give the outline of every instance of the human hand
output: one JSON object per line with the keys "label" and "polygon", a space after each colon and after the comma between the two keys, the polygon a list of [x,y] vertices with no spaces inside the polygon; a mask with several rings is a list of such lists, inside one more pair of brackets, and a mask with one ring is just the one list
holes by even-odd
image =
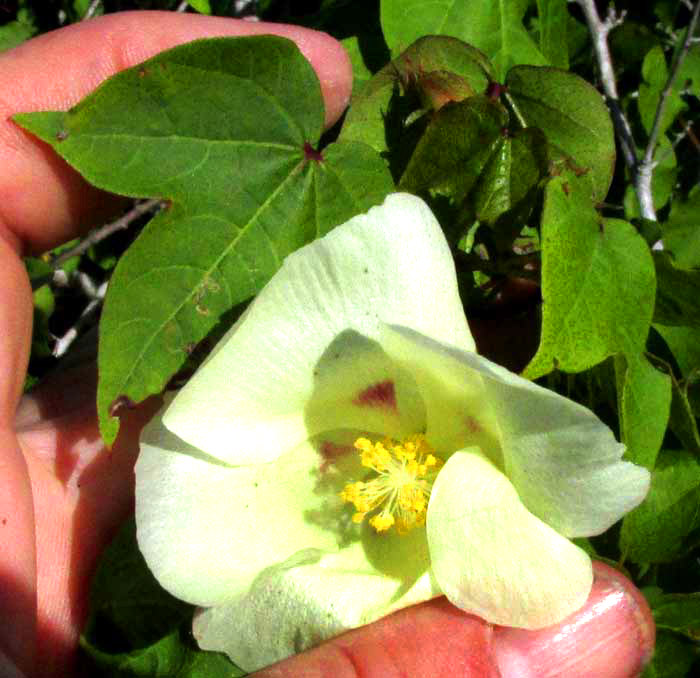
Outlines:
{"label": "human hand", "polygon": [[[6,159],[0,174],[0,384],[0,443],[2,447],[0,511],[0,608],[13,623],[0,630],[0,649],[15,660],[27,675],[62,676],[71,675],[79,631],[86,614],[88,584],[100,552],[133,506],[133,467],[140,428],[154,410],[148,405],[128,414],[112,452],[106,451],[99,438],[94,409],[94,372],[64,373],[24,399],[15,417],[30,344],[32,299],[20,255],[44,251],[79,234],[77,224],[87,228],[112,214],[122,202],[91,187],[41,143],[28,136],[7,119],[15,112],[70,107],[113,73],[176,44],[204,36],[273,33],[294,39],[320,76],[327,109],[326,123],[335,121],[347,103],[352,75],[342,48],[326,36],[296,27],[244,22],[175,13],[140,12],[112,15],[47,34],[0,57],[0,111],[0,156]],[[647,608],[631,585],[608,568],[601,567],[588,605],[567,623],[537,633],[495,628],[454,608],[441,599],[399,612],[262,672],[258,676],[461,676],[478,678],[501,676],[550,675],[613,677],[635,675],[653,645],[653,625]],[[5,674],[0,658],[0,677]]]}

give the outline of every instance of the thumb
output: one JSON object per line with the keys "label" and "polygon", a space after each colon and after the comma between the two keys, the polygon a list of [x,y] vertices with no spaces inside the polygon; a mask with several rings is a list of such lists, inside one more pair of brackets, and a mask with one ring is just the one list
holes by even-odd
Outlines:
{"label": "thumb", "polygon": [[340,636],[317,648],[289,659],[255,674],[254,678],[396,678],[409,675],[413,678],[434,678],[439,675],[457,678],[628,678],[639,675],[652,654],[655,637],[654,625],[648,605],[637,589],[619,572],[600,563],[594,563],[595,580],[589,599],[584,607],[558,625],[537,631],[495,627],[452,606],[443,598],[400,611],[375,623]]}
{"label": "thumb", "polygon": [[585,606],[558,625],[537,631],[527,631],[509,628],[496,628],[494,635],[494,654],[503,678],[631,678],[639,675],[652,656],[655,642],[655,626],[648,603],[636,587],[618,571],[600,562],[594,562],[594,585]]}

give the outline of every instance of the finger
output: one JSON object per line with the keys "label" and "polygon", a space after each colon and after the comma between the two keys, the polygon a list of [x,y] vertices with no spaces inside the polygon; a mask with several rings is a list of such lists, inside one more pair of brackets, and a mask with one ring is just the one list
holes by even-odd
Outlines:
{"label": "finger", "polygon": [[34,642],[35,578],[34,525],[31,489],[27,469],[12,429],[12,418],[17,400],[22,389],[31,329],[31,295],[23,266],[0,236],[0,271],[0,290],[8,291],[6,297],[0,301],[0,403],[0,606],[5,618],[11,622],[0,625],[0,651],[18,660],[23,668],[28,669]]}
{"label": "finger", "polygon": [[[55,419],[38,421],[32,426],[27,424],[18,435],[29,467],[33,490],[36,520],[38,639],[36,657],[46,676],[70,676],[79,634],[87,615],[90,584],[99,556],[124,520],[133,510],[133,467],[138,449],[138,434],[159,404],[153,399],[137,409],[125,414],[119,436],[113,448],[108,451],[101,440],[97,428],[94,404]],[[41,410],[42,400],[40,396],[37,400]]]}
{"label": "finger", "polygon": [[326,107],[326,122],[331,123],[339,117],[349,98],[352,76],[349,60],[342,46],[328,35],[301,27],[170,12],[124,12],[84,22],[44,35],[0,56],[0,153],[5,169],[0,180],[0,228],[19,250],[23,246],[35,251],[42,251],[69,239],[115,208],[113,199],[90,187],[44,144],[23,132],[8,119],[16,112],[69,108],[106,78],[172,46],[203,37],[266,34],[275,34],[294,40],[319,76]]}
{"label": "finger", "polygon": [[414,678],[433,678],[437,676],[450,676],[456,678],[500,678],[491,656],[492,627],[476,617],[465,614],[450,604],[443,597],[429,602],[402,610],[371,624],[338,637],[317,648],[301,654],[254,674],[251,678],[399,678],[403,676]]}
{"label": "finger", "polygon": [[34,633],[36,600],[34,532],[34,519],[31,490],[25,464],[15,437],[11,430],[2,427],[0,431],[0,482],[2,486],[0,493],[0,608],[6,621],[0,627],[0,653],[12,658],[27,672],[31,670],[36,638]]}
{"label": "finger", "polygon": [[586,678],[593,676],[600,678],[627,678],[640,675],[653,652],[655,640],[655,627],[649,607],[642,595],[620,572],[599,562],[594,562],[594,586],[585,607],[565,620],[562,624],[538,631],[498,628],[494,636],[494,650],[503,678]]}
{"label": "finger", "polygon": [[65,369],[62,364],[60,369],[45,376],[40,383],[29,392],[23,395],[16,410],[14,425],[16,432],[32,428],[42,421],[51,420],[71,414],[78,410],[85,411],[94,407],[97,384],[97,365],[94,359],[69,369]]}
{"label": "finger", "polygon": [[648,606],[641,595],[627,579],[610,567],[594,563],[595,579],[592,592],[584,608],[558,625],[539,631],[497,628],[458,610],[441,598],[400,612],[334,639],[319,647],[256,673],[253,678],[397,678],[408,674],[413,678],[431,678],[435,676],[452,676],[458,678],[627,678],[638,675],[652,654],[654,642],[654,626]]}

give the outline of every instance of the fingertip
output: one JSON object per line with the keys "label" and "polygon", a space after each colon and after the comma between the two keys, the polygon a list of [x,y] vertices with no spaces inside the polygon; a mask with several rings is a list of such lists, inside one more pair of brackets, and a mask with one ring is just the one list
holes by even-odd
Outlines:
{"label": "fingertip", "polygon": [[655,627],[649,606],[643,596],[627,578],[615,569],[594,561],[594,584],[586,605],[558,625],[535,631],[498,627],[494,634],[494,654],[503,678],[587,678],[591,676],[598,678],[628,678],[639,675],[652,656],[655,642]]}
{"label": "fingertip", "polygon": [[330,127],[338,120],[347,107],[351,94],[353,78],[352,66],[348,55],[344,47],[334,38],[328,34],[315,31],[309,31],[297,35],[295,40],[301,52],[313,66],[319,80],[325,104],[325,128]]}
{"label": "fingertip", "polygon": [[621,599],[621,604],[626,612],[625,618],[630,634],[636,631],[638,642],[637,646],[641,658],[642,668],[651,660],[654,652],[656,637],[656,627],[649,604],[639,589],[634,586],[631,581],[615,568],[598,561],[593,562],[595,580],[602,586],[605,585],[612,595],[617,592]]}

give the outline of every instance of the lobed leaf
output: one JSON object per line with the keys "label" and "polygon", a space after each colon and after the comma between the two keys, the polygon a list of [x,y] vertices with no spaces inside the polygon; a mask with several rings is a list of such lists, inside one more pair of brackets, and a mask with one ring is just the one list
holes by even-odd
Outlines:
{"label": "lobed leaf", "polygon": [[286,255],[345,220],[381,201],[394,186],[381,160],[370,148],[358,143],[333,145],[321,154],[314,150],[321,134],[324,115],[320,87],[312,67],[290,40],[269,36],[202,40],[172,49],[115,76],[70,111],[19,115],[16,120],[50,144],[91,182],[103,189],[132,196],[166,198],[170,205],[149,223],[114,271],[103,313],[100,331],[98,405],[101,431],[108,444],[117,436],[119,408],[160,392],[197,344],[227,311],[254,295],[276,271]]}

